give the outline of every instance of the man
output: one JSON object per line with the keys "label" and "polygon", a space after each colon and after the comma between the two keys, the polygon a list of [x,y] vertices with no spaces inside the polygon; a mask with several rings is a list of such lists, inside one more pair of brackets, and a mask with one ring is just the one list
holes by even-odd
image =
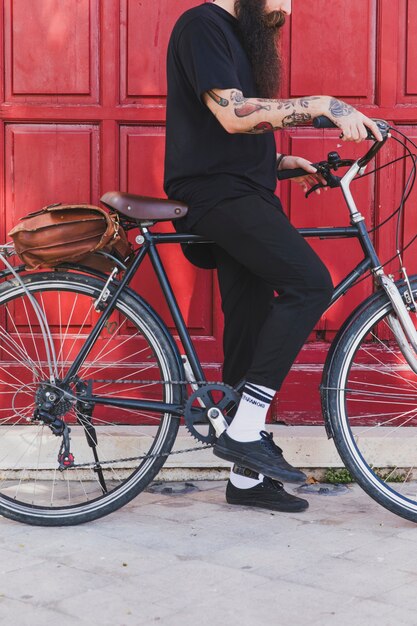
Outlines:
{"label": "man", "polygon": [[223,381],[232,385],[245,380],[242,397],[231,425],[219,438],[214,447],[215,455],[235,463],[225,492],[228,503],[249,505],[284,511],[301,511],[308,507],[307,502],[286,492],[280,481],[302,482],[306,475],[287,463],[280,449],[264,429],[267,411],[304,342],[329,303],[333,289],[328,271],[309,245],[291,225],[283,212],[279,198],[275,194],[277,169],[304,168],[307,174],[297,180],[304,190],[319,180],[316,170],[308,160],[295,156],[277,155],[273,131],[310,122],[317,116],[326,115],[342,130],[344,140],[362,141],[370,128],[377,140],[383,140],[375,123],[347,104],[329,96],[314,96],[288,100],[276,99],[280,80],[280,61],[277,49],[277,39],[286,17],[291,13],[291,0],[215,0],[187,10],[177,21],[170,39],[167,62],[168,88],[165,174],[164,189],[168,196],[188,203],[189,212],[180,228],[203,236],[215,242],[211,252],[217,270],[225,319]]}

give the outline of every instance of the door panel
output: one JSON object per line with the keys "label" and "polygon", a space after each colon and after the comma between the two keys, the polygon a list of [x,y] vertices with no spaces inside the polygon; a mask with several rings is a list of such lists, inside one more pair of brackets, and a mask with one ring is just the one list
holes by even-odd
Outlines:
{"label": "door panel", "polygon": [[99,156],[99,126],[86,124],[46,124],[10,124],[6,125],[5,160],[5,194],[7,210],[6,217],[7,232],[26,213],[36,211],[46,205],[58,202],[67,203],[90,203],[97,197],[99,190],[98,160]]}
{"label": "door panel", "polygon": [[290,76],[290,92],[293,97],[315,94],[329,94],[341,97],[360,99],[370,103],[373,99],[374,90],[375,44],[376,9],[374,0],[336,0],[330,3],[326,0],[316,0],[315,2],[295,3],[292,19],[290,57],[291,61]]}
{"label": "door panel", "polygon": [[98,57],[99,5],[98,0],[39,0],[35,3],[24,0],[5,0],[6,96],[7,101],[64,102],[95,102],[98,96],[97,81]]}

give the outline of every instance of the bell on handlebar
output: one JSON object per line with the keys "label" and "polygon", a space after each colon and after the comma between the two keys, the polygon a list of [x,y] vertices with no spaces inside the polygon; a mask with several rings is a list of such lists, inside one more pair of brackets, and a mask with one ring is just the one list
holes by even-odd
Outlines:
{"label": "bell on handlebar", "polygon": [[329,165],[335,165],[339,163],[341,159],[339,153],[334,151],[328,153],[328,157],[327,158]]}

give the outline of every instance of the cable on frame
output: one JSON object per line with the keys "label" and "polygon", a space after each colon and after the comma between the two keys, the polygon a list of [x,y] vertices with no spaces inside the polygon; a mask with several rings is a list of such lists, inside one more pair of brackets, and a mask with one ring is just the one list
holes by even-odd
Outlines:
{"label": "cable on frame", "polygon": [[[368,172],[362,176],[358,176],[353,180],[360,180],[365,177],[377,172],[399,161],[411,158],[413,166],[410,173],[407,178],[398,208],[379,224],[367,232],[370,233],[375,232],[397,215],[396,236],[396,253],[389,259],[385,261],[381,266],[384,267],[398,257],[401,262],[403,253],[417,240],[417,233],[400,249],[399,239],[403,213],[406,203],[410,196],[415,184],[417,177],[417,154],[412,153],[410,149],[405,142],[393,136],[390,136],[409,153],[393,160]],[[417,150],[417,144],[398,129],[390,126],[389,130],[397,133],[402,136],[405,140],[411,143],[413,147]],[[371,272],[368,273],[353,283],[352,288],[356,286],[367,279],[371,276]]]}

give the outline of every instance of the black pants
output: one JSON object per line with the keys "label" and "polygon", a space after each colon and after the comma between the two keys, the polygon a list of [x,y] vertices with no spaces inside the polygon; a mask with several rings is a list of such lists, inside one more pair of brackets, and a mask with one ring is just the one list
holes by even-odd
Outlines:
{"label": "black pants", "polygon": [[328,306],[333,290],[332,282],[328,271],[317,255],[278,208],[257,195],[251,195],[222,202],[203,216],[191,229],[193,233],[202,235],[218,244],[214,248],[225,323],[223,344],[224,354],[223,381],[234,386],[242,377],[251,382],[279,390],[297,355],[317,321]]}

